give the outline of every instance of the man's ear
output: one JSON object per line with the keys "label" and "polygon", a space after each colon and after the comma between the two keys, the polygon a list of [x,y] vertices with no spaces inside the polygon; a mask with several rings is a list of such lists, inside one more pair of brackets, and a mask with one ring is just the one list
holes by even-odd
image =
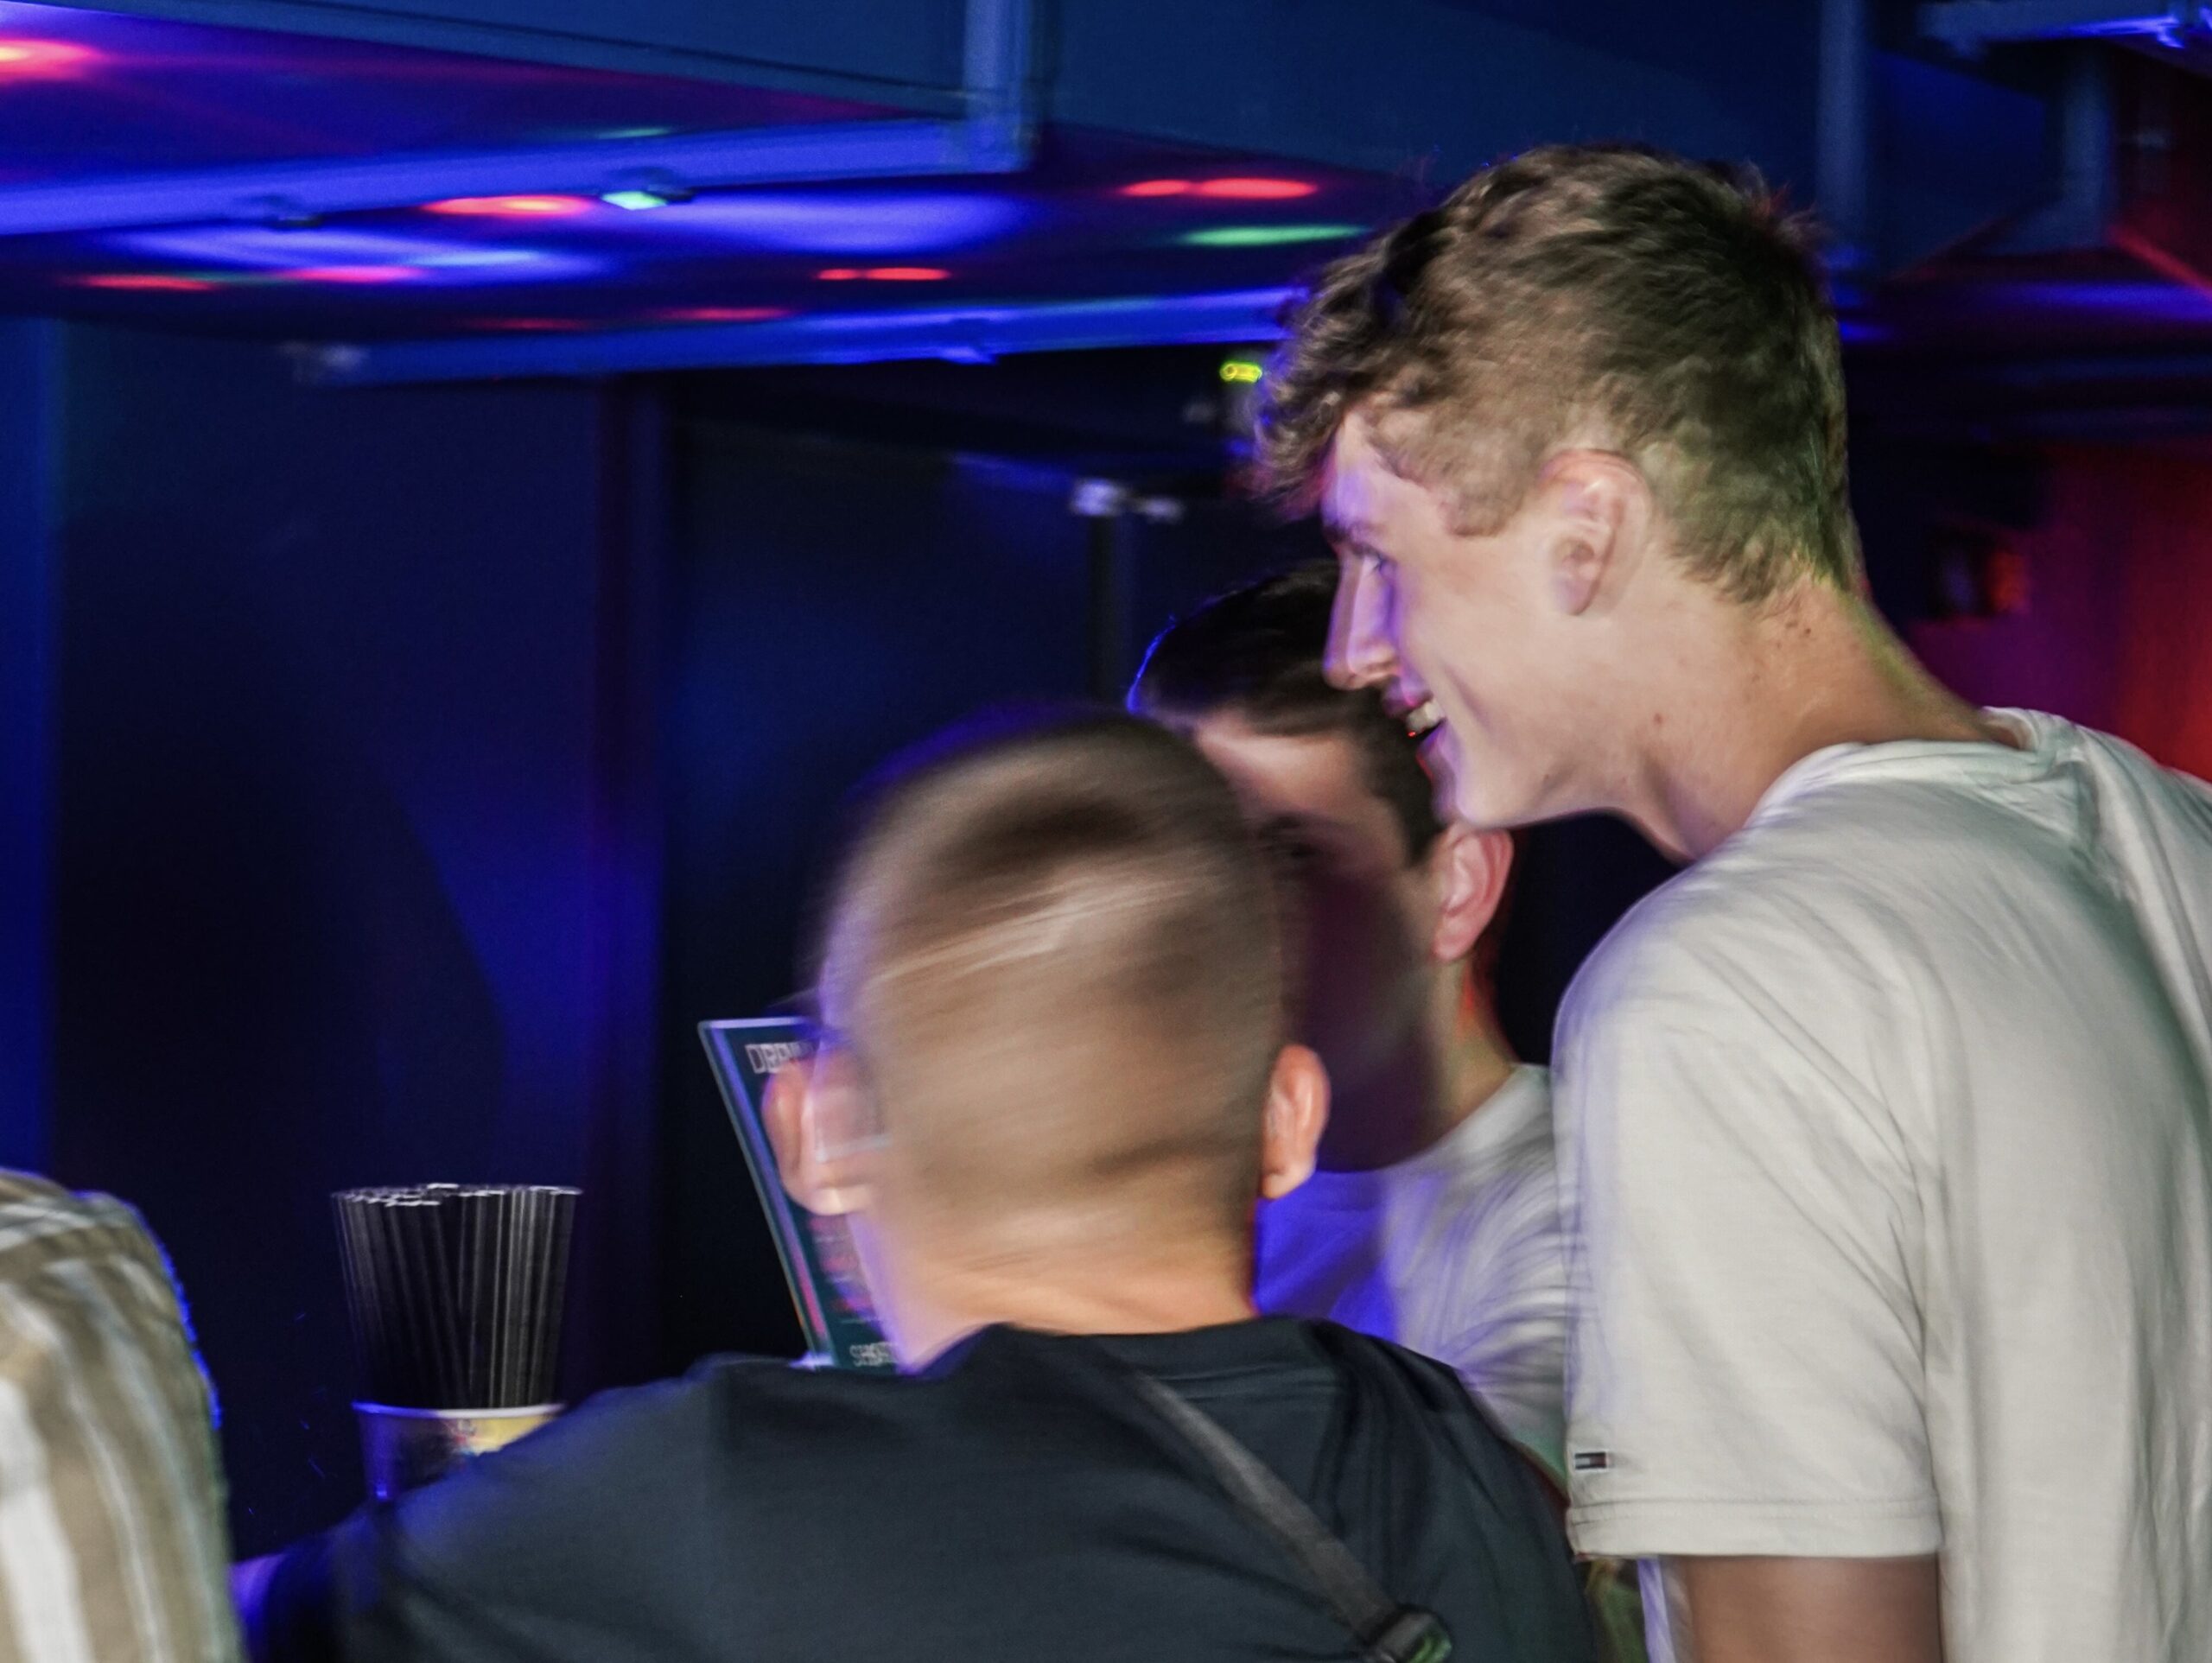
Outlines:
{"label": "man's ear", "polygon": [[1467,956],[1497,915],[1510,871],[1514,848],[1511,835],[1502,830],[1478,830],[1454,822],[1443,828],[1427,859],[1437,893],[1438,912],[1430,945],[1431,955],[1440,963],[1453,963]]}
{"label": "man's ear", "polygon": [[1641,472],[1624,457],[1604,451],[1580,449],[1563,452],[1545,465],[1541,487],[1555,522],[1549,549],[1551,588],[1555,605],[1565,613],[1578,617],[1600,606],[1618,587],[1636,552],[1634,532],[1644,523],[1649,489]]}
{"label": "man's ear", "polygon": [[1276,1058],[1269,1081],[1263,1127],[1261,1196],[1269,1201],[1288,1194],[1305,1182],[1315,1170],[1317,1149],[1327,1121],[1330,1089],[1325,1069],[1316,1052],[1306,1047],[1294,1044],[1284,1047]]}
{"label": "man's ear", "polygon": [[764,1092],[763,1119],[783,1186],[791,1199],[811,1214],[838,1215],[864,1210],[871,1203],[873,1187],[865,1171],[867,1147],[856,1148],[846,1131],[861,1118],[844,1098],[862,1088],[836,1059],[817,1057],[787,1063],[775,1072]]}

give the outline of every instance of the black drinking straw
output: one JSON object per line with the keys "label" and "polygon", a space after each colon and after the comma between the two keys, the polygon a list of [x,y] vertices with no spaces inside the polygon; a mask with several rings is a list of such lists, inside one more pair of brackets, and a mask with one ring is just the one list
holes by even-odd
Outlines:
{"label": "black drinking straw", "polygon": [[392,1406],[466,1410],[535,1406],[553,1398],[576,1191],[563,1187],[438,1185],[347,1190],[332,1197],[348,1311],[364,1389],[370,1400]]}

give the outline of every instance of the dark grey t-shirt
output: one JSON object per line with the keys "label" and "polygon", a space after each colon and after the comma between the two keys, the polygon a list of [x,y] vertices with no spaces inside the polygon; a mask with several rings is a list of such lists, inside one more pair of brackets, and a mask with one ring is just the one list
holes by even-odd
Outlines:
{"label": "dark grey t-shirt", "polygon": [[924,1663],[1160,1663],[1163,1660],[1340,1660],[1356,1655],[1349,1637],[1281,1546],[1236,1509],[1205,1465],[1134,1394],[1114,1359],[1167,1381],[1249,1446],[1337,1531],[1393,1598],[1439,1613],[1453,1635],[1455,1663],[1584,1663],[1592,1654],[1584,1610],[1554,1506],[1445,1367],[1333,1325],[1281,1318],[1166,1335],[1095,1340],[987,1329],[918,1377],[808,1374],[765,1361],[715,1362],[679,1382],[605,1396],[534,1437],[391,1507],[371,1509],[287,1558],[270,1590],[267,1651],[274,1660],[534,1660],[541,1663],[884,1659]]}

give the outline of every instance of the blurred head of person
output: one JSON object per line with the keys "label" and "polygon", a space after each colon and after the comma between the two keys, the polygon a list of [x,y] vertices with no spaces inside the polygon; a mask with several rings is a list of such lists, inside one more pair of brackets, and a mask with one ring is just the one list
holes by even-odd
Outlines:
{"label": "blurred head of person", "polygon": [[1801,620],[1838,618],[1846,632],[1865,625],[1859,542],[1846,496],[1845,405],[1839,339],[1807,222],[1789,214],[1754,174],[1622,146],[1548,146],[1495,166],[1320,276],[1262,385],[1258,440],[1265,483],[1283,503],[1323,513],[1344,573],[1331,663],[1339,678],[1376,685],[1427,734],[1424,752],[1470,823],[1496,828],[1594,809],[1624,811],[1667,842],[1649,751],[1678,736],[1654,733],[1655,689],[1765,630],[1786,644]]}
{"label": "blurred head of person", "polygon": [[1154,725],[1115,713],[1086,713],[960,731],[895,765],[872,794],[829,900],[818,984],[824,1043],[814,1058],[777,1076],[767,1111],[786,1186],[810,1209],[849,1215],[880,1315],[903,1362],[920,1363],[968,1331],[996,1322],[1058,1332],[1161,1332],[1249,1317],[1255,1203],[1304,1181],[1326,1115],[1327,1080],[1311,1050],[1286,1043],[1277,906],[1265,864],[1225,781],[1189,743]]}
{"label": "blurred head of person", "polygon": [[1513,846],[1503,833],[1478,833],[1441,817],[1414,740],[1376,689],[1332,686],[1324,667],[1337,571],[1324,560],[1227,593],[1169,625],[1154,641],[1128,695],[1131,708],[1185,734],[1230,780],[1286,886],[1294,1034],[1318,1050],[1329,1071],[1335,1104],[1319,1163],[1332,1170],[1377,1167],[1415,1152],[1456,1120],[1447,1076],[1470,1025],[1494,1036],[1484,943],[1509,877]]}

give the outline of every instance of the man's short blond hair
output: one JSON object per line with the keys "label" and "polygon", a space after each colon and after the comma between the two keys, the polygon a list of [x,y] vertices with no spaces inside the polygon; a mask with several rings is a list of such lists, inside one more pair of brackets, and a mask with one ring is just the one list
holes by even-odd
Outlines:
{"label": "man's short blond hair", "polygon": [[1141,1218],[1162,1229],[1248,1230],[1257,1188],[1265,1099],[1285,1020],[1277,918],[1270,879],[1228,784],[1186,740],[1133,716],[1085,713],[960,735],[897,770],[867,817],[835,889],[822,983],[825,1008],[850,1031],[901,1171],[916,1177],[925,1202],[973,1227],[1020,1215]]}
{"label": "man's short blond hair", "polygon": [[1635,460],[1654,484],[1685,562],[1738,599],[1758,602],[1808,574],[1847,587],[1859,581],[1859,551],[1847,497],[1845,404],[1838,334],[1805,219],[1790,216],[1755,174],[1620,145],[1541,147],[1474,175],[1442,203],[1328,268],[1296,313],[1290,336],[1263,382],[1259,433],[1262,479],[1280,500],[1310,506],[1337,431],[1356,408],[1370,415],[1378,447],[1395,470],[1449,494],[1458,530],[1476,536],[1500,530],[1523,502],[1548,454],[1588,436]]}

